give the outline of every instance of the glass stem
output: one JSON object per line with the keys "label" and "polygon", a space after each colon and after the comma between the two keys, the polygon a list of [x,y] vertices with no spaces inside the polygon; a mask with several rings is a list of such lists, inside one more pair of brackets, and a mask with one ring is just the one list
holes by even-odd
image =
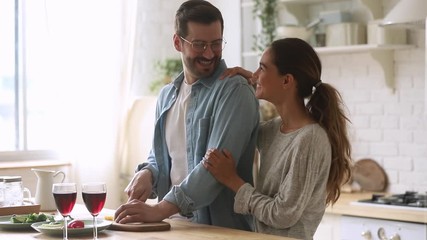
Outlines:
{"label": "glass stem", "polygon": [[68,227],[67,220],[67,216],[64,216],[64,223],[63,234],[63,238],[64,240],[68,240],[68,236],[67,227]]}
{"label": "glass stem", "polygon": [[96,215],[93,215],[93,223],[94,227],[93,230],[93,234],[94,238],[92,239],[96,240],[98,239],[97,234],[97,226]]}

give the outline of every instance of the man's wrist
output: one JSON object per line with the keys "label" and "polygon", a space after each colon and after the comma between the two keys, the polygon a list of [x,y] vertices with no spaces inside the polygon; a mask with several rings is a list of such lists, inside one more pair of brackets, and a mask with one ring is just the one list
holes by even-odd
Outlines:
{"label": "man's wrist", "polygon": [[135,169],[135,173],[139,172],[140,171],[146,167],[146,165],[147,167],[149,163],[145,162],[144,163],[138,164],[137,168]]}
{"label": "man's wrist", "polygon": [[[143,164],[139,164],[135,170],[135,175],[139,174],[139,177],[143,177],[148,175],[148,178],[152,185],[153,183],[153,176],[152,171],[148,168],[145,167],[148,166],[148,163],[141,163]],[[154,199],[158,197],[156,193],[153,190],[148,198],[150,199]]]}
{"label": "man's wrist", "polygon": [[167,218],[177,213],[179,213],[180,209],[174,204],[163,199],[163,200],[158,203],[157,206],[159,212],[163,219]]}

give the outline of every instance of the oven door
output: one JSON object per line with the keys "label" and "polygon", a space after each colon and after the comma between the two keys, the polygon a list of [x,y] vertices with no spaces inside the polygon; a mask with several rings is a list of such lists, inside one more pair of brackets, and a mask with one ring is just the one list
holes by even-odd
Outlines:
{"label": "oven door", "polygon": [[367,218],[360,217],[346,216],[342,216],[341,221],[341,240],[427,240],[427,224],[415,223],[403,222],[387,220]]}

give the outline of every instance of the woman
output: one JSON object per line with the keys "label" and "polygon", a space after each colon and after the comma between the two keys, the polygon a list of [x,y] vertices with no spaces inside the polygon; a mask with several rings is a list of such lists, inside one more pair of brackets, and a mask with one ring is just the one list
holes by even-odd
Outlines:
{"label": "woman", "polygon": [[351,150],[346,128],[347,118],[342,108],[342,98],[335,88],[321,81],[321,62],[313,48],[302,40],[295,38],[287,38],[274,41],[264,52],[261,58],[259,67],[253,75],[248,71],[239,67],[228,70],[225,75],[241,74],[256,85],[256,97],[271,102],[275,107],[279,116],[261,124],[258,139],[258,149],[260,153],[260,168],[256,188],[245,182],[236,174],[235,161],[227,150],[211,149],[207,151],[203,165],[217,180],[235,192],[234,212],[245,214],[253,214],[255,221],[255,230],[259,232],[302,239],[312,239],[328,204],[336,202],[339,197],[341,185],[349,180],[351,172]]}

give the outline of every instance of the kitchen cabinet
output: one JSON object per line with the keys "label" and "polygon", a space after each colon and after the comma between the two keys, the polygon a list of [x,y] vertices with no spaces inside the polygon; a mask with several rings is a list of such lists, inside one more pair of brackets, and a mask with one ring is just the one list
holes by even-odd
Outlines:
{"label": "kitchen cabinet", "polygon": [[408,239],[419,240],[427,240],[427,225],[423,224],[388,220],[367,218],[362,217],[346,216],[341,216],[341,233],[340,240],[369,239],[379,239],[402,240]]}
{"label": "kitchen cabinet", "polygon": [[[315,20],[321,11],[334,11],[339,10],[351,12],[352,16],[352,20],[366,24],[371,20],[383,18],[382,1],[362,0],[278,0],[278,26],[287,23],[304,26]],[[372,44],[360,44],[353,45],[326,47],[315,47],[315,49],[320,56],[326,54],[344,54],[362,52],[369,52],[372,56],[380,65],[383,71],[386,85],[391,89],[394,89],[394,51],[404,49],[413,48],[414,46],[405,44],[391,45],[386,44],[382,45]],[[258,66],[259,60],[261,53],[253,49],[254,41],[254,36],[260,33],[261,25],[258,20],[254,19],[254,4],[252,0],[241,0],[241,7],[242,39],[242,47],[241,64],[244,68],[255,70]],[[315,38],[313,35],[308,42],[315,46]]]}
{"label": "kitchen cabinet", "polygon": [[346,215],[338,215],[327,213],[326,212],[313,238],[316,240],[344,240],[367,239],[377,239],[378,234],[386,236],[389,239],[410,239],[425,240],[427,237],[427,224],[387,220],[363,217],[358,216],[358,217]]}
{"label": "kitchen cabinet", "polygon": [[341,225],[340,220],[341,222],[341,217],[342,216],[333,214],[326,213],[323,217],[321,222],[318,227],[313,238],[317,240],[338,240],[340,239],[341,231]]}
{"label": "kitchen cabinet", "polygon": [[384,205],[368,204],[359,204],[358,200],[371,198],[373,192],[362,192],[358,193],[342,193],[338,201],[333,205],[328,207],[322,220],[314,236],[315,240],[344,240],[369,239],[368,235],[372,235],[372,239],[377,239],[378,231],[382,230],[389,240],[393,236],[399,236],[403,240],[408,239],[427,240],[427,209],[423,208],[393,207],[389,207]]}

